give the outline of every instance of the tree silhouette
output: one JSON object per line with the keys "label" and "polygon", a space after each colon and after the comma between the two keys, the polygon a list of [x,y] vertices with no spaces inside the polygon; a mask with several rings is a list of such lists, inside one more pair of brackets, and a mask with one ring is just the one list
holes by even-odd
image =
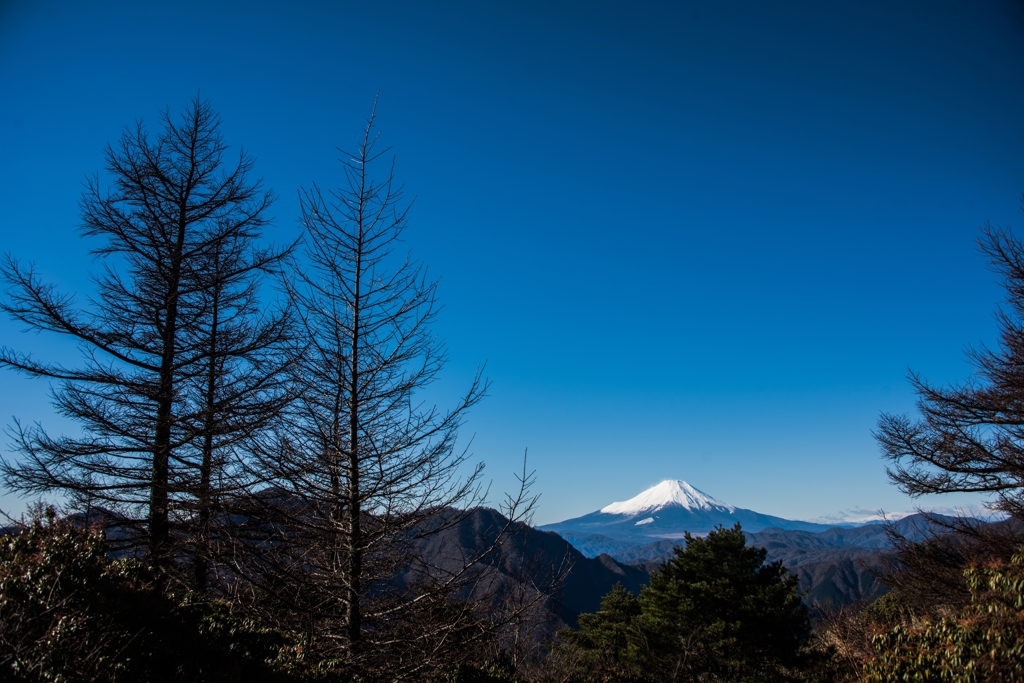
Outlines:
{"label": "tree silhouette", "polygon": [[1007,295],[1006,306],[996,314],[1001,336],[998,349],[981,348],[968,351],[968,358],[976,368],[976,377],[958,385],[937,388],[916,374],[910,374],[910,382],[918,396],[919,420],[903,415],[882,414],[875,435],[885,457],[890,461],[889,476],[906,493],[912,496],[937,493],[968,492],[994,494],[996,508],[1019,518],[1024,512],[1024,246],[1010,231],[986,227],[979,242],[982,251],[989,256],[994,270],[1002,276]]}
{"label": "tree silhouette", "polygon": [[[218,118],[207,102],[193,99],[176,122],[165,112],[160,133],[151,138],[141,122],[125,130],[117,144],[106,148],[110,188],[102,188],[97,177],[90,180],[81,201],[82,235],[100,240],[92,253],[102,264],[94,279],[96,292],[84,306],[42,281],[33,269],[8,256],[2,268],[9,295],[1,308],[31,330],[51,332],[76,340],[82,356],[77,366],[43,361],[5,346],[0,352],[0,365],[55,382],[52,401],[57,411],[81,425],[81,434],[53,437],[40,426],[15,423],[9,430],[20,458],[0,462],[5,484],[26,494],[61,492],[79,506],[100,505],[121,516],[120,523],[146,535],[146,553],[155,565],[167,568],[175,518],[193,524],[196,513],[208,514],[213,461],[211,447],[197,446],[197,440],[225,432],[224,391],[233,392],[236,418],[265,397],[261,357],[281,336],[282,317],[253,322],[255,279],[282,259],[284,251],[253,249],[274,196],[248,177],[254,161],[242,151],[234,164],[227,163]],[[244,433],[260,422],[247,414],[236,426]],[[207,381],[205,397],[195,390]]]}
{"label": "tree silhouette", "polygon": [[495,540],[467,557],[454,547],[427,558],[424,539],[460,525],[484,496],[479,484],[483,464],[471,465],[467,449],[457,447],[457,436],[467,411],[483,397],[487,384],[478,372],[454,407],[446,411],[418,403],[418,393],[434,381],[446,361],[444,346],[429,329],[438,312],[437,281],[428,278],[424,266],[396,252],[406,226],[408,209],[390,166],[382,162],[371,115],[355,153],[345,153],[343,186],[327,194],[315,186],[300,193],[305,239],[305,267],[286,285],[294,306],[301,347],[297,345],[290,369],[296,396],[279,443],[268,444],[259,461],[259,475],[265,486],[252,497],[252,536],[267,541],[248,544],[247,575],[259,591],[252,604],[291,631],[305,633],[320,656],[343,661],[353,668],[386,666],[393,677],[452,663],[444,659],[470,639],[482,637],[490,631],[473,602],[481,596],[470,586],[479,574],[472,569],[499,544],[530,507],[523,491],[508,502],[506,528],[487,531]]}

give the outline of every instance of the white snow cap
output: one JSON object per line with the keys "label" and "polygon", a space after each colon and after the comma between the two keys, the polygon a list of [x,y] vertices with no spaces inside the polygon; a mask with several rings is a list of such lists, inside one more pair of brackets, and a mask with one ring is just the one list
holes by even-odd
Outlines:
{"label": "white snow cap", "polygon": [[716,509],[734,512],[734,507],[711,497],[681,480],[666,480],[626,501],[613,503],[601,509],[600,513],[633,515],[663,508],[669,506],[680,506],[690,510],[707,510]]}

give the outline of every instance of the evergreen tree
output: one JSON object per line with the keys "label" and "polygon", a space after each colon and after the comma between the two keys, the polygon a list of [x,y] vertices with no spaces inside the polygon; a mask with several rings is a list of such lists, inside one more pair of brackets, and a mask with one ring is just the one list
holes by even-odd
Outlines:
{"label": "evergreen tree", "polygon": [[602,599],[599,612],[592,614],[582,614],[578,617],[579,631],[566,630],[560,633],[564,646],[556,656],[565,656],[567,647],[572,649],[579,658],[579,665],[587,671],[587,679],[609,681],[641,679],[636,648],[638,639],[637,620],[641,613],[640,605],[636,596],[630,593],[620,584],[616,584],[611,591]]}
{"label": "evergreen tree", "polygon": [[720,527],[703,538],[686,535],[686,546],[675,550],[675,557],[660,567],[636,599],[617,586],[603,601],[600,613],[580,616],[580,632],[563,634],[565,644],[555,657],[573,654],[569,650],[582,650],[575,678],[579,680],[721,681],[787,681],[810,634],[809,620],[797,589],[797,577],[791,576],[780,562],[765,564],[766,550],[748,546],[738,523],[732,530]]}
{"label": "evergreen tree", "polygon": [[731,529],[719,528],[703,538],[686,535],[686,548],[676,548],[675,556],[655,573],[638,598],[642,612],[638,622],[646,640],[647,662],[659,680],[709,680],[755,681],[784,680],[786,668],[797,664],[799,651],[809,635],[809,620],[797,589],[798,579],[790,575],[780,561],[765,565],[767,550],[746,546],[746,539],[738,523]]}

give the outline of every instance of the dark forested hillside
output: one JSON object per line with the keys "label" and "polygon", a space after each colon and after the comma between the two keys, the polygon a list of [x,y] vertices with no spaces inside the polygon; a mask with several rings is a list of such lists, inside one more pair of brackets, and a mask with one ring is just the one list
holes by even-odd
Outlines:
{"label": "dark forested hillside", "polygon": [[[578,614],[595,612],[613,585],[618,582],[635,595],[657,567],[672,557],[678,540],[664,540],[641,546],[633,546],[608,538],[609,552],[588,558],[558,534],[519,525],[513,542],[503,545],[486,563],[486,580],[478,581],[479,591],[508,595],[523,580],[540,590],[550,587],[551,595],[541,600],[545,632],[564,624],[575,625]],[[886,525],[874,524],[856,528],[836,528],[817,533],[798,530],[767,529],[746,535],[749,545],[767,549],[769,562],[780,561],[798,578],[806,603],[840,605],[869,602],[887,591],[878,579],[891,549]],[[491,545],[498,530],[506,523],[504,517],[494,510],[479,507],[458,525],[430,537],[428,553],[440,567],[459,567],[463,558]],[[898,521],[892,528],[910,540],[919,540],[935,526],[919,514]],[[600,542],[602,538],[586,535],[586,543]]]}
{"label": "dark forested hillside", "polygon": [[[838,527],[819,532],[789,529],[769,528],[753,533],[746,533],[749,545],[766,548],[769,561],[780,561],[800,579],[800,588],[804,593],[806,602],[839,605],[871,601],[886,591],[878,579],[891,546],[887,524],[871,524],[853,528]],[[674,549],[682,542],[675,539],[665,539],[642,545],[634,544],[592,534],[562,532],[570,542],[578,542],[587,549],[607,546],[607,553],[620,564],[638,567],[648,573],[674,556]],[[930,519],[922,515],[911,515],[895,523],[891,529],[911,541],[918,541],[936,529],[936,522],[951,522],[952,518],[937,516]]]}
{"label": "dark forested hillside", "polygon": [[[645,568],[618,562],[606,554],[593,558],[586,557],[556,533],[541,531],[524,524],[517,524],[509,541],[499,546],[475,570],[478,574],[473,594],[464,597],[485,598],[492,602],[504,602],[507,609],[509,601],[533,601],[537,604],[532,611],[542,633],[549,635],[566,626],[575,626],[578,614],[597,611],[602,597],[618,582],[635,594],[650,577]],[[465,557],[474,556],[493,546],[497,535],[507,524],[506,518],[494,509],[476,508],[457,524],[448,526],[420,540],[422,555],[441,576],[457,571],[463,566]]]}

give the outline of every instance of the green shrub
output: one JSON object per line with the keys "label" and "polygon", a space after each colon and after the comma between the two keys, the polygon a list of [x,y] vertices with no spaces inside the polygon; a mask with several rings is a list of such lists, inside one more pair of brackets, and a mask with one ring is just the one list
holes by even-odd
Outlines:
{"label": "green shrub", "polygon": [[902,624],[875,636],[872,641],[876,654],[865,665],[865,677],[872,683],[928,683],[935,682],[968,683],[1024,681],[1024,548],[1008,564],[994,563],[978,568],[969,568],[965,573],[973,602],[959,615],[913,625]]}
{"label": "green shrub", "polygon": [[62,683],[81,681],[268,681],[285,679],[274,666],[287,650],[285,641],[274,632],[232,614],[226,603],[172,599],[157,592],[147,568],[134,559],[111,561],[106,555],[102,532],[82,529],[59,518],[49,508],[18,533],[0,538],[0,679]]}

